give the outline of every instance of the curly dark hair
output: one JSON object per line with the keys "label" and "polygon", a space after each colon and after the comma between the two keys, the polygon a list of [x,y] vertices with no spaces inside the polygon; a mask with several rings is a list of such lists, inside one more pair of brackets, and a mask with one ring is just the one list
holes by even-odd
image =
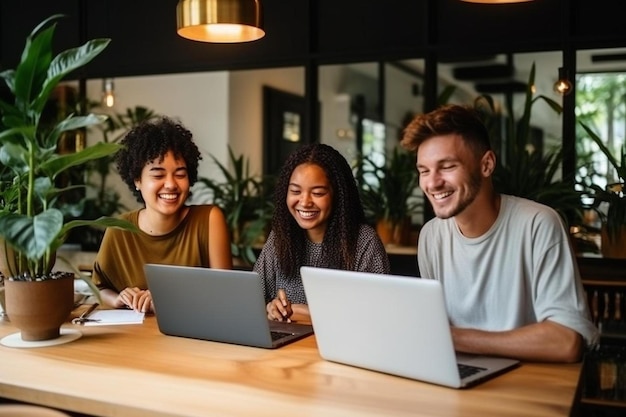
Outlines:
{"label": "curly dark hair", "polygon": [[167,117],[161,117],[157,119],[144,121],[130,130],[120,142],[125,147],[117,152],[115,156],[118,171],[122,179],[139,202],[144,203],[141,193],[135,188],[135,181],[141,178],[142,170],[147,163],[156,159],[162,161],[167,151],[172,151],[176,158],[182,158],[186,164],[190,187],[197,181],[199,160],[202,159],[199,149],[192,140],[192,133],[179,122]]}
{"label": "curly dark hair", "polygon": [[272,229],[275,235],[275,246],[279,265],[285,275],[289,277],[296,276],[303,261],[306,244],[306,232],[301,229],[289,211],[286,201],[290,179],[295,168],[304,163],[315,164],[323,169],[330,183],[332,191],[332,208],[322,244],[322,257],[325,268],[353,269],[355,262],[355,255],[360,225],[365,223],[364,210],[361,203],[356,181],[350,166],[346,160],[339,152],[329,145],[316,143],[300,147],[289,156],[283,166],[277,179],[274,195],[275,209],[272,221]]}

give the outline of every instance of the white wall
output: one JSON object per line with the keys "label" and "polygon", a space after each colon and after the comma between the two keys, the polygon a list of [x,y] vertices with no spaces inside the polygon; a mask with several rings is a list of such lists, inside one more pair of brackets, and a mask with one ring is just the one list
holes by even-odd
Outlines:
{"label": "white wall", "polygon": [[[386,107],[384,111],[386,126],[390,129],[394,136],[389,138],[389,148],[392,149],[397,145],[402,129],[404,128],[403,123],[408,114],[418,114],[423,112],[423,81],[415,76],[399,69],[391,65],[386,65],[385,74],[385,81],[386,85],[384,102]],[[418,91],[413,91],[415,87]]]}
{"label": "white wall", "polygon": [[[158,113],[178,119],[191,131],[203,157],[199,169],[199,176],[215,178],[221,175],[209,155],[213,155],[223,164],[228,164],[228,146],[230,145],[237,156],[242,154],[249,158],[251,175],[262,174],[263,154],[263,86],[268,86],[294,94],[304,96],[304,67],[279,68],[222,72],[209,72],[114,78],[116,100],[112,112],[123,113],[129,108],[144,106]],[[349,107],[349,103],[338,106],[334,102],[341,92],[341,83],[346,81],[344,66],[324,66],[325,70],[320,78],[321,126],[322,141],[336,147],[349,161],[355,156],[354,139],[339,139],[336,135],[337,127],[350,127],[331,122],[336,118],[339,107]],[[117,174],[113,173],[106,182],[120,193],[123,204],[132,209],[139,206]],[[90,101],[99,101],[102,93],[102,78],[87,81],[87,95]],[[92,129],[87,138],[89,144],[102,140],[101,132]],[[347,119],[349,115],[344,109],[342,117]]]}
{"label": "white wall", "polygon": [[233,149],[235,155],[243,154],[250,158],[250,173],[254,175],[262,174],[263,156],[263,85],[268,86],[294,94],[304,96],[304,67],[289,67],[267,69],[234,71],[230,72],[229,95],[229,142]]}
{"label": "white wall", "polygon": [[[341,82],[344,76],[346,69],[346,65],[325,65],[320,67],[319,75],[318,79],[319,83],[319,88],[318,97],[321,104],[320,119],[320,130],[321,142],[328,144],[336,149],[350,162],[356,157],[356,144],[354,124],[351,120],[351,96],[342,90]],[[341,132],[341,136],[337,133]]]}
{"label": "white wall", "polygon": [[[226,161],[229,135],[228,128],[228,84],[229,74],[225,72],[207,72],[201,73],[115,78],[115,105],[110,111],[123,114],[127,108],[132,108],[138,105],[144,106],[160,114],[178,119],[192,132],[194,139],[202,154],[202,158],[199,169],[199,176],[213,176],[217,172],[210,162],[209,154],[213,154],[221,160]],[[122,183],[117,174],[112,174],[107,180],[111,186],[115,187],[122,197],[122,203],[130,208],[139,206],[126,186]],[[98,79],[87,82],[87,95],[90,100],[99,100],[102,89],[102,80]],[[103,140],[96,130],[88,135],[88,142]]]}
{"label": "white wall", "polygon": [[[200,162],[199,176],[216,178],[221,175],[209,155],[213,155],[223,164],[228,164],[228,145],[231,145],[236,155],[243,154],[250,158],[251,175],[260,175],[262,168],[262,134],[263,120],[262,86],[267,85],[300,95],[304,95],[304,68],[285,68],[281,69],[228,72],[211,72],[114,78],[116,105],[108,112],[121,113],[140,104],[160,114],[179,119],[193,134],[194,140],[200,149],[203,158]],[[124,205],[132,209],[139,206],[128,189],[117,174],[111,174],[106,182],[120,193]],[[87,82],[87,95],[90,101],[100,101],[102,89],[102,79],[95,79]],[[91,130],[87,139],[90,144],[103,139],[98,130]]]}

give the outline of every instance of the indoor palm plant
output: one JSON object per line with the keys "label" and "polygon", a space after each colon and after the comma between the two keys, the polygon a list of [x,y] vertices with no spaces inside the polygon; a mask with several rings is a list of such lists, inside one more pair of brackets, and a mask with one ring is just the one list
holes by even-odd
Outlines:
{"label": "indoor palm plant", "polygon": [[[62,245],[71,229],[85,225],[112,226],[132,229],[131,223],[111,218],[101,218],[91,221],[64,221],[62,193],[80,185],[70,185],[57,189],[56,179],[69,169],[112,154],[120,148],[118,144],[100,143],[69,154],[62,155],[56,152],[59,138],[65,132],[70,132],[103,122],[104,117],[91,114],[79,116],[73,114],[58,122],[52,123],[42,121],[42,113],[54,89],[67,74],[89,62],[104,50],[110,39],[93,39],[76,48],[68,49],[53,57],[52,44],[56,23],[63,15],[53,15],[38,25],[27,38],[18,68],[2,71],[0,75],[12,94],[12,99],[7,101],[0,100],[1,120],[0,141],[0,163],[4,170],[0,216],[0,232],[5,290],[7,314],[12,323],[20,329],[22,340],[44,340],[59,337],[60,325],[67,319],[73,304],[73,272],[53,272],[57,249]],[[54,319],[46,324],[47,318]]]}
{"label": "indoor palm plant", "polygon": [[375,225],[383,243],[390,243],[402,245],[408,244],[412,216],[419,213],[423,206],[422,202],[415,194],[418,184],[418,176],[414,155],[396,146],[384,165],[378,164],[369,156],[362,157],[360,163],[360,171],[357,175],[360,183],[360,194],[366,217],[370,223]]}
{"label": "indoor palm plant", "polygon": [[[603,186],[595,184],[586,184],[589,191],[588,195],[592,200],[591,206],[599,215],[602,221],[601,244],[601,251],[605,257],[626,257],[626,144],[622,145],[620,157],[616,158],[600,137],[589,127],[583,123],[579,123],[604,154],[617,174],[617,181]],[[602,205],[606,205],[606,210],[602,209]]]}
{"label": "indoor palm plant", "polygon": [[221,172],[223,179],[219,180],[203,177],[199,178],[198,183],[204,186],[204,190],[210,194],[208,198],[212,203],[217,205],[224,211],[231,235],[231,248],[234,258],[243,262],[244,266],[252,266],[256,259],[254,248],[255,244],[262,244],[267,235],[273,212],[273,206],[272,197],[274,181],[274,176],[256,177],[249,174],[249,161],[244,155],[236,156],[229,146],[229,161],[230,169],[219,161],[214,155],[210,156]]}
{"label": "indoor palm plant", "polygon": [[561,168],[563,157],[562,149],[555,148],[544,153],[533,147],[531,136],[532,128],[531,119],[532,107],[541,100],[558,115],[562,113],[562,107],[552,99],[543,95],[534,96],[533,89],[535,82],[535,66],[533,63],[526,88],[523,110],[519,118],[515,117],[511,101],[506,102],[508,116],[505,121],[506,127],[504,140],[500,140],[500,128],[498,122],[501,116],[497,111],[492,97],[487,95],[479,96],[475,101],[474,106],[481,113],[488,128],[493,143],[502,143],[504,149],[496,150],[498,155],[496,168],[493,176],[494,186],[497,192],[527,198],[549,206],[558,212],[567,225],[578,224],[582,217],[582,192],[576,189],[574,182],[558,178]]}

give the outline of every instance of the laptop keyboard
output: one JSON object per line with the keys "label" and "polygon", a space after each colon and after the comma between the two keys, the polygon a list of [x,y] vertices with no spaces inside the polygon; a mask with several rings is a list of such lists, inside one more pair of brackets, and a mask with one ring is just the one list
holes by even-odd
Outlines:
{"label": "laptop keyboard", "polygon": [[272,341],[275,341],[284,338],[284,337],[292,335],[294,333],[285,332],[271,331],[271,335]]}
{"label": "laptop keyboard", "polygon": [[487,369],[485,368],[479,367],[462,364],[457,364],[459,371],[461,379],[471,376],[481,371],[483,371]]}

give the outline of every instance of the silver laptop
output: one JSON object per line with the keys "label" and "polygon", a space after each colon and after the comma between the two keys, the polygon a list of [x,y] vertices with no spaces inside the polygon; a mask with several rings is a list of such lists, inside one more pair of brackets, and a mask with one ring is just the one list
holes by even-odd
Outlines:
{"label": "silver laptop", "polygon": [[[520,361],[509,359],[457,354],[454,349],[441,284],[435,280],[370,273],[308,267],[301,267],[302,278],[320,355],[327,360],[454,388],[469,387],[515,367]],[[462,378],[461,372],[470,374]]]}
{"label": "silver laptop", "polygon": [[149,290],[152,295],[157,323],[160,331],[167,335],[266,348],[276,348],[314,333],[311,325],[271,321],[267,319],[261,279],[256,272],[154,264],[146,264],[144,268]]}

